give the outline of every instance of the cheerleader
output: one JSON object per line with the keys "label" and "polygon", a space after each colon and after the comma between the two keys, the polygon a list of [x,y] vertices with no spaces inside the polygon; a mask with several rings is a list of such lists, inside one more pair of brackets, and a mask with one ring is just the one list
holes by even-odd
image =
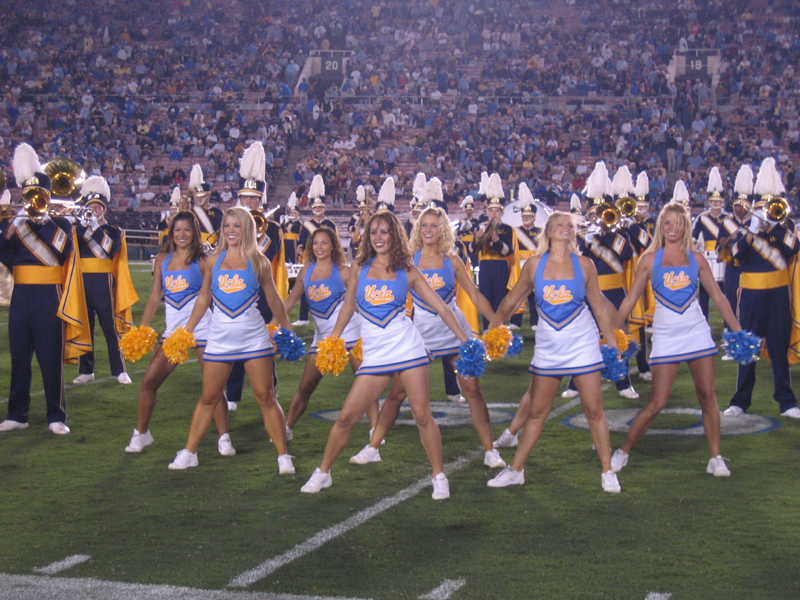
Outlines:
{"label": "cheerleader", "polygon": [[[317,347],[320,341],[329,335],[334,328],[346,294],[346,284],[349,280],[350,268],[344,264],[344,253],[336,231],[324,226],[315,230],[308,238],[303,257],[305,266],[298,272],[297,282],[284,304],[287,315],[304,293],[314,319],[315,333],[299,386],[292,399],[288,412],[286,427],[287,440],[291,441],[293,427],[305,411],[310,399],[323,377],[316,365]],[[360,317],[354,314],[342,333],[348,351],[352,350],[358,341],[360,333]],[[366,409],[372,428],[378,421],[378,406],[377,402]],[[350,363],[355,373],[361,362],[350,354]]]}
{"label": "cheerleader", "polygon": [[[431,287],[455,314],[464,335],[471,336],[471,331],[463,314],[455,303],[456,283],[462,286],[483,315],[489,320],[495,315],[488,301],[477,289],[463,262],[455,253],[454,238],[446,213],[440,208],[432,206],[423,211],[412,229],[411,244],[414,265],[419,269]],[[412,290],[414,309],[413,323],[421,335],[428,350],[434,358],[442,358],[454,365],[460,345],[459,339],[448,327],[439,314]],[[471,417],[485,451],[484,464],[491,468],[507,466],[493,445],[490,417],[478,378],[457,377],[460,389],[469,404]],[[405,394],[401,381],[396,378],[393,388],[383,404],[378,424],[369,444],[349,461],[355,464],[363,464],[380,461],[379,446],[386,433],[396,420]]]}
{"label": "cheerleader", "polygon": [[422,338],[405,313],[405,301],[410,290],[437,312],[462,343],[468,339],[452,311],[431,288],[422,274],[414,265],[404,230],[396,216],[388,211],[378,211],[370,217],[365,227],[369,239],[360,245],[355,268],[351,268],[345,301],[331,335],[341,336],[357,305],[362,318],[363,360],[337,420],[331,430],[321,465],[301,489],[305,493],[316,493],[332,484],[330,470],[335,460],[348,443],[352,429],[370,405],[377,400],[392,375],[396,373],[408,397],[409,404],[418,427],[421,441],[433,470],[433,498],[439,500],[449,498],[449,483],[443,471],[441,436],[430,410],[429,357]]}
{"label": "cheerleader", "polygon": [[554,212],[549,216],[537,251],[524,265],[517,283],[502,302],[489,328],[497,327],[509,317],[517,306],[533,289],[539,318],[535,350],[530,369],[532,377],[528,391],[530,407],[512,464],[487,483],[490,488],[524,484],[524,465],[540,435],[563,376],[572,376],[577,387],[596,450],[602,466],[601,484],[604,491],[618,494],[621,490],[615,471],[611,470],[609,431],[602,404],[600,372],[604,366],[599,344],[598,325],[609,345],[617,347],[611,325],[608,305],[600,289],[596,270],[591,260],[577,254],[575,221],[570,213]]}
{"label": "cheerleader", "polygon": [[[153,283],[141,320],[141,327],[149,326],[157,310],[163,295],[165,301],[166,327],[162,337],[166,339],[179,327],[187,324],[203,282],[203,270],[206,260],[197,217],[187,211],[176,213],[169,226],[164,249],[155,259]],[[157,399],[157,391],[176,366],[167,359],[160,344],[146,369],[139,396],[137,426],[125,451],[129,453],[139,453],[154,441],[149,424]],[[227,403],[221,402],[216,405],[214,417],[219,432],[218,451],[224,456],[236,455],[227,430]],[[195,328],[196,354],[202,371],[204,366],[203,357],[212,312],[207,311]]]}
{"label": "cheerleader", "polygon": [[650,360],[653,376],[652,394],[648,402],[635,416],[623,445],[612,455],[611,466],[617,473],[627,464],[630,450],[651,426],[668,401],[680,362],[687,361],[702,412],[702,419],[711,456],[706,472],[717,477],[728,477],[730,473],[720,452],[720,415],[714,387],[714,356],[718,351],[697,298],[699,284],[705,288],[731,330],[740,331],[740,326],[727,300],[716,284],[711,268],[702,253],[694,250],[691,223],[683,205],[672,202],[663,208],[657,220],[653,242],[640,258],[632,288],[620,307],[615,319],[615,326],[622,326],[650,280],[656,299]]}
{"label": "cheerleader", "polygon": [[277,322],[285,328],[291,329],[283,304],[273,281],[269,262],[258,249],[254,219],[248,210],[234,207],[224,213],[221,237],[216,250],[203,265],[203,284],[186,327],[190,333],[195,330],[213,301],[214,305],[204,357],[203,390],[194,413],[186,446],[168,467],[174,470],[198,466],[197,448],[210,423],[217,405],[224,402],[222,393],[234,361],[243,361],[256,401],[261,409],[265,428],[278,453],[279,474],[291,474],[295,472],[291,457],[287,454],[284,414],[276,399],[273,381],[273,356],[275,352],[263,318],[257,308],[258,290],[262,289]]}

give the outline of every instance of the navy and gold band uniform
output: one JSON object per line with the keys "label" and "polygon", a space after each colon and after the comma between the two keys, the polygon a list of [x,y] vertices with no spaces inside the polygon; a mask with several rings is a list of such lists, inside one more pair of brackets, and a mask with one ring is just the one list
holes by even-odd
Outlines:
{"label": "navy and gold band uniform", "polygon": [[223,212],[217,207],[211,207],[205,208],[198,205],[192,206],[192,211],[197,218],[199,224],[201,235],[201,239],[203,242],[207,241],[208,237],[214,233],[220,231],[223,218]]}
{"label": "navy and gold band uniform", "polygon": [[723,220],[716,248],[718,256],[724,263],[724,293],[734,313],[738,315],[739,282],[741,269],[739,260],[732,257],[730,251],[730,246],[737,231],[742,230],[744,236],[749,226],[751,217],[747,216],[744,220],[740,220],[734,214]]}
{"label": "navy and gold band uniform", "polygon": [[[655,311],[655,298],[651,283],[648,281],[645,291],[641,299],[636,304],[629,318],[629,333],[636,339],[638,330],[638,339],[639,349],[636,355],[637,367],[640,374],[649,372],[650,368],[647,356],[648,352],[647,347],[648,341],[646,336],[645,329],[648,323],[652,324]],[[653,239],[653,233],[655,229],[655,219],[649,216],[639,221],[633,221],[627,225],[627,233],[633,250],[634,258],[630,269],[626,269],[626,281],[628,290],[632,284],[638,258],[651,243]]]}
{"label": "navy and gold band uniform", "polygon": [[[697,242],[702,241],[702,248],[699,250],[703,252],[712,268],[712,272],[716,273],[718,269],[716,266],[716,252],[717,243],[722,231],[724,221],[729,215],[723,211],[719,215],[715,215],[709,210],[700,213],[695,219],[693,225],[692,237]],[[699,291],[698,300],[703,313],[708,320],[709,310],[709,297],[708,293],[701,284]]]}
{"label": "navy and gold band uniform", "polygon": [[[533,255],[537,248],[536,243],[537,236],[541,233],[541,228],[536,227],[532,222],[527,228],[524,223],[521,227],[514,228],[515,238],[517,245],[514,251],[515,261],[511,277],[509,281],[509,289],[515,285],[521,270],[525,262]],[[535,295],[533,289],[527,298],[527,303],[530,316],[530,324],[532,328],[538,326],[538,312],[536,308]],[[522,313],[519,317],[517,325],[521,325],[522,319]],[[512,317],[512,323],[514,323],[514,317]]]}
{"label": "navy and gold band uniform", "polygon": [[458,232],[458,234],[468,249],[469,257],[473,265],[478,265],[478,255],[471,250],[471,245],[474,240],[475,234],[479,226],[479,219],[475,217],[471,218],[463,217],[460,221]]}
{"label": "navy and gold band uniform", "polygon": [[[479,290],[487,299],[495,312],[508,292],[508,284],[511,272],[511,264],[515,245],[513,229],[508,225],[501,222],[497,226],[495,231],[499,240],[493,243],[490,239],[477,254],[479,269]],[[479,235],[476,230],[476,239],[467,247],[476,253],[475,246],[478,240]],[[479,222],[479,228],[486,222],[488,227],[489,219],[488,215],[483,215]],[[484,330],[488,325],[487,318],[482,318]]]}
{"label": "navy and gold band uniform", "polygon": [[[773,398],[777,401],[782,412],[797,406],[797,399],[791,387],[789,367],[789,352],[793,318],[790,297],[790,260],[796,256],[800,247],[794,222],[788,218],[785,223],[772,226],[768,231],[762,230],[753,235],[752,242],[748,241],[748,231],[740,229],[733,234],[730,249],[731,256],[740,264],[738,319],[743,329],[750,331],[763,338],[771,362],[774,384]],[[755,383],[755,362],[738,366],[736,393],[731,400],[731,406],[737,406],[745,410],[749,408]]]}
{"label": "navy and gold band uniform", "polygon": [[[285,265],[285,256],[283,240],[283,231],[280,225],[272,220],[267,220],[267,233],[258,239],[259,250],[265,255],[270,262],[272,269],[272,276],[279,294],[283,300],[288,296],[288,277]],[[226,391],[227,401],[238,403],[241,398],[244,384],[245,370],[243,361],[236,361],[233,365],[226,384]],[[266,325],[272,321],[273,315],[270,309],[262,288],[258,287],[256,305]],[[277,374],[273,371],[274,384],[277,385]]]}
{"label": "navy and gold band uniform", "polygon": [[13,272],[15,282],[9,312],[9,344],[11,359],[10,390],[8,404],[8,419],[22,423],[28,423],[32,377],[32,359],[35,352],[42,376],[48,423],[66,422],[63,362],[72,362],[81,354],[91,349],[80,267],[75,251],[75,239],[72,225],[65,218],[53,217],[40,222],[25,220],[7,240],[5,235],[11,220],[0,221],[0,260]]}
{"label": "navy and gold band uniform", "polygon": [[[336,232],[337,230],[335,223],[329,219],[325,218],[321,219],[316,219],[312,217],[303,222],[298,240],[298,246],[297,251],[301,253],[303,252],[310,236],[318,227],[327,227]],[[309,310],[305,295],[301,295],[298,320],[302,321],[308,321],[309,317]]]}
{"label": "navy and gold band uniform", "polygon": [[411,238],[411,233],[415,224],[417,220],[417,218],[410,218],[403,223],[403,224],[407,237]]}
{"label": "navy and gold band uniform", "polygon": [[[594,263],[597,270],[600,290],[618,310],[627,293],[626,282],[626,269],[625,264],[633,259],[633,249],[626,229],[621,229],[616,231],[602,231],[593,236],[588,242],[582,237],[578,240],[580,251]],[[617,390],[623,390],[632,386],[626,372],[625,377],[615,382]],[[570,380],[570,389],[574,384]]]}
{"label": "navy and gold band uniform", "polygon": [[302,225],[299,220],[295,221],[285,221],[281,226],[283,231],[283,240],[286,262],[294,264],[301,262],[300,258],[297,254],[297,248]]}
{"label": "navy and gold band uniform", "polygon": [[362,225],[364,220],[360,213],[353,214],[348,222],[347,229],[351,237],[350,246],[352,256],[356,256],[359,246],[364,234]]}

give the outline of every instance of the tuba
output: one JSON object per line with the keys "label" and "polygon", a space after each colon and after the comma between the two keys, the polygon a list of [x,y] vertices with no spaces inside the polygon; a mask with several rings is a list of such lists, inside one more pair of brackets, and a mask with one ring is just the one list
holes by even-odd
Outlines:
{"label": "tuba", "polygon": [[64,158],[60,158],[49,161],[44,167],[44,172],[51,179],[52,185],[52,196],[58,198],[76,200],[80,197],[82,185],[86,178],[86,174],[80,164],[74,161]]}

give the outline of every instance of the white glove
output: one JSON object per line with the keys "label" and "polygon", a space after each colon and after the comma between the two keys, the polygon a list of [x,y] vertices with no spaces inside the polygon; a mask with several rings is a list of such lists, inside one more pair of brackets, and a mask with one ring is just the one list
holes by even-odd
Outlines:
{"label": "white glove", "polygon": [[760,230],[761,220],[758,216],[752,215],[749,227],[749,231],[754,234],[758,234]]}
{"label": "white glove", "polygon": [[92,232],[96,231],[99,227],[100,225],[98,221],[96,216],[93,216],[89,224],[89,226]]}
{"label": "white glove", "polygon": [[18,229],[29,219],[26,208],[22,206],[19,210],[13,222],[14,228]]}

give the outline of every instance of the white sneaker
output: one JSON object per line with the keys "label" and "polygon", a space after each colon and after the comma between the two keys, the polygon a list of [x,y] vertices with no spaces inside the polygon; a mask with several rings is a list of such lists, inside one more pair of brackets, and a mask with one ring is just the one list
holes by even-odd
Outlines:
{"label": "white sneaker", "polygon": [[628,464],[629,454],[625,452],[618,448],[611,456],[611,468],[613,472],[619,472]]}
{"label": "white sneaker", "polygon": [[294,326],[303,326],[308,325],[308,321],[306,320],[298,320],[296,321],[291,323],[293,327]]}
{"label": "white sneaker", "polygon": [[601,482],[603,491],[610,493],[621,493],[621,488],[616,474],[613,470],[602,473],[601,478]]}
{"label": "white sneaker", "polygon": [[117,376],[117,380],[119,384],[127,385],[132,383],[132,381],[129,375],[125,372],[124,372]]}
{"label": "white sneaker", "polygon": [[644,381],[652,381],[652,373],[651,371],[647,371],[642,373],[640,371],[639,375],[639,379],[643,380]]}
{"label": "white sneaker", "polygon": [[782,416],[796,419],[800,419],[800,408],[795,406],[779,414]]}
{"label": "white sneaker", "polygon": [[355,455],[350,458],[350,463],[362,465],[375,462],[381,462],[380,451],[369,444]]}
{"label": "white sneaker", "polygon": [[177,454],[175,459],[167,466],[171,470],[181,470],[198,466],[199,462],[196,453],[192,453],[187,449],[182,449]]}
{"label": "white sneaker", "polygon": [[125,452],[130,453],[139,453],[147,446],[153,443],[154,439],[149,430],[143,433],[138,432],[135,428],[129,444],[125,449]]}
{"label": "white sneaker", "polygon": [[485,451],[484,465],[491,468],[505,468],[506,464],[496,449]]}
{"label": "white sneaker", "polygon": [[454,394],[452,395],[447,395],[447,397],[448,401],[456,403],[462,403],[466,402],[466,399],[460,394]]}
{"label": "white sneaker", "polygon": [[3,432],[15,430],[21,430],[25,429],[29,427],[29,423],[22,423],[17,421],[5,419],[7,420],[0,422],[0,432]]}
{"label": "white sneaker", "polygon": [[285,426],[286,440],[287,442],[292,441],[293,437],[293,434],[292,429],[290,429],[287,424],[286,428]]}
{"label": "white sneaker", "polygon": [[735,417],[740,416],[745,414],[745,411],[740,407],[736,405],[732,405],[725,409],[722,413],[723,416]]}
{"label": "white sneaker", "polygon": [[[370,442],[372,440],[375,429],[376,428],[370,428],[369,435]],[[384,445],[385,443],[385,438],[381,440],[380,445]]]}
{"label": "white sneaker", "polygon": [[432,499],[437,500],[441,500],[448,499],[450,496],[449,481],[444,473],[440,473],[431,479],[433,488]]}
{"label": "white sneaker", "polygon": [[723,355],[721,359],[723,361],[731,361],[735,359],[729,354],[727,353]]}
{"label": "white sneaker", "polygon": [[330,474],[322,472],[319,468],[316,468],[312,475],[306,484],[302,486],[300,491],[303,493],[316,493],[332,485],[332,478]]}
{"label": "white sneaker", "polygon": [[74,379],[72,383],[78,385],[85,384],[94,381],[95,377],[93,373],[89,374],[81,374]]}
{"label": "white sneaker", "polygon": [[277,460],[279,469],[279,474],[295,474],[295,468],[292,461],[292,456],[286,454],[282,454],[284,455],[279,455]]}
{"label": "white sneaker", "polygon": [[238,410],[238,403],[229,401],[227,403],[228,410],[229,412]]}
{"label": "white sneaker", "polygon": [[236,455],[236,451],[232,444],[230,436],[228,433],[226,433],[219,437],[218,444],[218,450],[221,456],[232,456]]}
{"label": "white sneaker", "polygon": [[494,448],[510,448],[518,446],[518,434],[512,434],[507,427],[504,431],[493,444]]}
{"label": "white sneaker", "polygon": [[639,395],[633,387],[634,386],[629,386],[629,387],[619,391],[619,396],[630,399],[635,399],[639,398]]}
{"label": "white sneaker", "polygon": [[537,325],[531,325],[531,330],[535,332],[536,330],[537,332]]}
{"label": "white sneaker", "polygon": [[574,389],[567,388],[563,393],[562,391],[561,397],[569,399],[574,398],[579,396],[579,392],[576,390],[572,390]]}
{"label": "white sneaker", "polygon": [[524,469],[520,471],[516,471],[511,467],[506,467],[494,478],[487,482],[487,486],[496,488],[500,487],[504,487],[512,485],[521,485],[525,483],[524,474]]}
{"label": "white sneaker", "polygon": [[66,423],[60,422],[51,422],[48,427],[49,431],[55,434],[60,435],[65,435],[70,433],[70,428],[64,424]]}
{"label": "white sneaker", "polygon": [[731,474],[725,463],[726,459],[720,455],[714,457],[709,460],[706,471],[716,477],[729,477]]}

